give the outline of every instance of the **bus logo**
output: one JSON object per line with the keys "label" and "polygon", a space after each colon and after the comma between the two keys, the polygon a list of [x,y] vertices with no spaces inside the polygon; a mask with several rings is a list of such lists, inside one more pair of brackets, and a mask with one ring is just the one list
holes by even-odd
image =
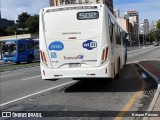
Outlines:
{"label": "bus logo", "polygon": [[89,50],[91,50],[97,47],[97,42],[90,40],[85,41],[87,42],[83,42],[83,48],[85,48]]}
{"label": "bus logo", "polygon": [[58,41],[55,41],[51,43],[48,48],[50,50],[60,51],[64,49],[64,46],[62,42]]}
{"label": "bus logo", "polygon": [[80,59],[84,59],[84,55],[77,55],[79,56],[69,57],[63,56],[64,58],[64,60],[75,60]]}

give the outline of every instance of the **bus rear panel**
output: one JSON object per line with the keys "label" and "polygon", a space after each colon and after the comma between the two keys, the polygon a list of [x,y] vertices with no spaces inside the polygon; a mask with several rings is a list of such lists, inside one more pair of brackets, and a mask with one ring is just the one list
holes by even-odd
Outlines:
{"label": "bus rear panel", "polygon": [[106,77],[108,78],[113,77],[112,73],[112,69],[110,60],[108,56],[110,56],[110,48],[108,28],[106,26],[107,21],[106,20],[104,10],[105,9],[104,5],[97,4],[99,5],[84,5],[82,6],[78,5],[74,6],[58,7],[52,7],[40,10],[40,40],[41,62],[41,69],[42,79],[48,79],[65,78],[69,77],[70,78],[87,78],[94,77],[101,78]]}

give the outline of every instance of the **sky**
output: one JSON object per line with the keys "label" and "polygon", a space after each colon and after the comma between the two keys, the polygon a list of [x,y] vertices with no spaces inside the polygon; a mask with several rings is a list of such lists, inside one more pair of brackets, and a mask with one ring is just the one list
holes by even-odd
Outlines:
{"label": "sky", "polygon": [[139,14],[139,20],[141,23],[144,19],[148,19],[150,23],[154,20],[156,20],[160,18],[160,0],[113,0],[114,2],[114,8],[116,8],[120,10],[120,13],[122,17],[125,15],[123,14],[129,10],[136,10]]}
{"label": "sky", "polygon": [[[144,21],[142,20],[144,19],[148,19],[150,23],[152,21],[160,18],[160,0],[113,0],[114,6],[114,8],[119,9],[121,14],[121,17],[123,17],[124,13],[128,11],[129,10],[135,10],[140,13],[139,14],[140,22]],[[49,0],[0,0],[1,2],[0,6],[1,12],[1,17],[4,18],[11,20],[16,20],[19,14],[20,14],[23,12],[27,12],[32,15],[35,14],[39,14],[39,10],[42,8],[50,6],[49,5]]]}

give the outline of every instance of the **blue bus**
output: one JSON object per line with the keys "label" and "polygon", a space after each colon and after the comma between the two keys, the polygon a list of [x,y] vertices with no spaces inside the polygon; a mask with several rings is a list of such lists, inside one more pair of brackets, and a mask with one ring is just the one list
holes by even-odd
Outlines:
{"label": "blue bus", "polygon": [[4,62],[13,62],[18,64],[22,62],[26,62],[30,63],[34,61],[32,60],[38,60],[40,59],[39,46],[39,42],[38,40],[24,39],[16,39],[12,40],[7,40],[2,42],[2,52],[1,54],[3,63]]}

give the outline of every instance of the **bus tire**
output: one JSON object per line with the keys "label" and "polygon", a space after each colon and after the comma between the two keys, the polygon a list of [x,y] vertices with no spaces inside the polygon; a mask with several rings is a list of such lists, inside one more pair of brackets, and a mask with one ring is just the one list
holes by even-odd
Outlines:
{"label": "bus tire", "polygon": [[126,66],[126,59],[125,57],[125,62],[123,66],[124,69]]}
{"label": "bus tire", "polygon": [[20,62],[16,62],[16,64],[20,64]]}
{"label": "bus tire", "polygon": [[33,57],[34,56],[30,55],[28,57],[28,63],[32,63],[33,61]]}
{"label": "bus tire", "polygon": [[115,79],[119,79],[120,75],[120,58],[118,61],[118,72],[115,77]]}

